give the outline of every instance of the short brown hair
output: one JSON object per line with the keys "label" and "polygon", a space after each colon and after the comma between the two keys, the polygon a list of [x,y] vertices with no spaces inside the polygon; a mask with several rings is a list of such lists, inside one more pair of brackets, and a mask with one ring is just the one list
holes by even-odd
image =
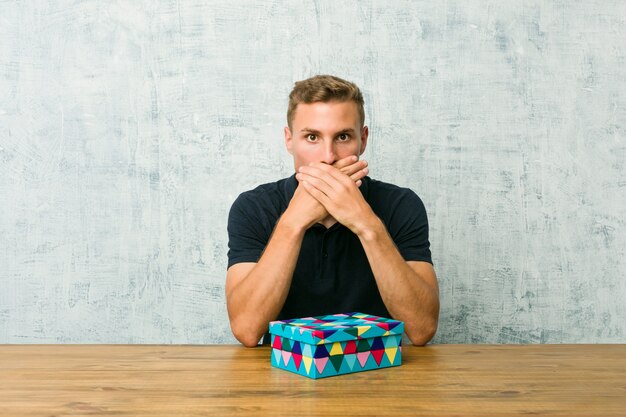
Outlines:
{"label": "short brown hair", "polygon": [[361,127],[363,126],[365,117],[363,96],[357,85],[353,83],[331,75],[317,75],[295,83],[294,87],[289,96],[289,102],[287,116],[288,127],[291,129],[291,124],[298,104],[302,103],[309,104],[316,102],[324,102],[337,101],[341,102],[352,101],[356,103],[361,121]]}

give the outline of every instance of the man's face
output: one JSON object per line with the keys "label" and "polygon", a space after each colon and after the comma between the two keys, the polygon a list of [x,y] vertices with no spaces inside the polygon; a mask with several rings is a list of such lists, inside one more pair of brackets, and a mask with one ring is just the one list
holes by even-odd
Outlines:
{"label": "man's face", "polygon": [[360,127],[361,123],[356,103],[352,101],[342,102],[333,101],[329,102],[316,102],[309,104],[298,104],[290,128],[285,126],[284,131],[287,150],[293,155],[295,170],[312,162],[321,162],[332,164],[339,160],[352,155],[360,156],[365,150],[368,136],[368,126]]}

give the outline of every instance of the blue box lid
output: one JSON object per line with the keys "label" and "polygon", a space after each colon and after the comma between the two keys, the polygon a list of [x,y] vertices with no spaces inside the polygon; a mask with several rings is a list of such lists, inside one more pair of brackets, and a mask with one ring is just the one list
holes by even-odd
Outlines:
{"label": "blue box lid", "polygon": [[392,335],[401,335],[404,330],[404,323],[396,320],[370,315],[363,313],[356,312],[352,313],[344,313],[284,320],[270,322],[268,331],[272,334],[314,345]]}

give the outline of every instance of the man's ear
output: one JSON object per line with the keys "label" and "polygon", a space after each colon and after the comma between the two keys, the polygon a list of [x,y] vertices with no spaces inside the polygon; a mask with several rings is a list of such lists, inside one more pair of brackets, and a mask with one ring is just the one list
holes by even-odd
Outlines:
{"label": "man's ear", "polygon": [[362,127],[361,136],[361,147],[360,151],[359,156],[363,154],[366,148],[368,140],[369,131],[367,126]]}
{"label": "man's ear", "polygon": [[292,136],[290,130],[288,126],[285,126],[284,129],[285,144],[288,152],[293,155],[292,150]]}

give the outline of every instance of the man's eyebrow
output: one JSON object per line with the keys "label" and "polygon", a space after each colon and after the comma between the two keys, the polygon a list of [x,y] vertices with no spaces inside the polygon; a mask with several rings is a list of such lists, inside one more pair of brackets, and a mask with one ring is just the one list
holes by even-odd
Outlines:
{"label": "man's eyebrow", "polygon": [[305,132],[317,134],[320,134],[320,132],[314,129],[308,128],[304,127],[306,128],[301,129],[300,133],[301,132]]}
{"label": "man's eyebrow", "polygon": [[[344,134],[346,133],[355,135],[355,130],[352,128],[348,128],[339,131],[335,133],[335,135]],[[301,129],[300,133],[301,132],[311,133],[319,135],[320,133],[318,130],[304,127],[306,128]]]}

